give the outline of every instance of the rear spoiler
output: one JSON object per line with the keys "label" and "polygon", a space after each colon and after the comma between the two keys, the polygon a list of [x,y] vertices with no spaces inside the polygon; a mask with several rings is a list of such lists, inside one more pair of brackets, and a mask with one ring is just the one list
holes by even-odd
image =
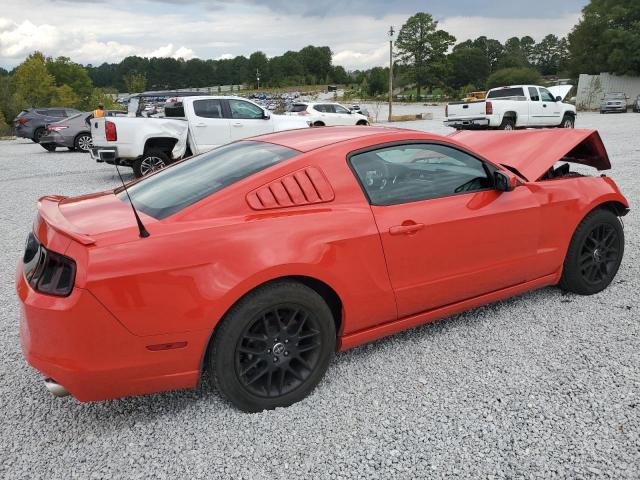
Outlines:
{"label": "rear spoiler", "polygon": [[65,196],[43,196],[38,201],[37,207],[39,215],[46,224],[53,229],[63,234],[84,245],[90,245],[95,243],[95,238],[77,231],[75,227],[63,216],[59,208],[60,201],[66,198]]}

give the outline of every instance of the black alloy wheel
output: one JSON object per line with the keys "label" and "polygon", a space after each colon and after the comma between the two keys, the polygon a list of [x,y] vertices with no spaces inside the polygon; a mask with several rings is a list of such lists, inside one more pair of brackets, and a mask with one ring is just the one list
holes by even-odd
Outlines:
{"label": "black alloy wheel", "polygon": [[583,242],[578,262],[580,267],[581,274],[585,282],[591,285],[598,285],[612,276],[617,268],[617,263],[620,253],[618,246],[619,242],[618,236],[616,230],[610,224],[600,224],[590,231]]}
{"label": "black alloy wheel", "polygon": [[624,231],[618,217],[611,210],[600,208],[589,213],[576,228],[564,261],[563,272],[560,282],[561,288],[578,294],[589,295],[597,293],[605,289],[613,280],[620,266],[624,252]]}
{"label": "black alloy wheel", "polygon": [[300,305],[282,304],[262,312],[245,330],[236,348],[235,363],[236,373],[243,387],[256,396],[267,397],[279,397],[294,390],[307,380],[316,367],[320,357],[320,333],[315,315]]}
{"label": "black alloy wheel", "polygon": [[258,287],[241,298],[220,321],[217,326],[210,345],[207,364],[214,384],[222,394],[238,408],[248,413],[288,406],[301,400],[310,394],[322,378],[335,351],[336,343],[336,328],[333,315],[323,297],[314,290],[294,280],[277,280]]}

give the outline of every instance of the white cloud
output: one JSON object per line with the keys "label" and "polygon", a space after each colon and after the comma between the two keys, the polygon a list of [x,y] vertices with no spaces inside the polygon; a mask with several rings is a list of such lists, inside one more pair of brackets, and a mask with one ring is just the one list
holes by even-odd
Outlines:
{"label": "white cloud", "polygon": [[[347,70],[367,68],[388,63],[388,29],[391,24],[398,30],[407,18],[406,12],[375,17],[362,12],[346,12],[326,18],[303,17],[296,9],[278,13],[261,7],[230,5],[213,11],[198,3],[172,5],[157,3],[150,9],[149,4],[135,0],[117,0],[85,3],[61,1],[55,3],[33,0],[1,0],[3,5],[0,23],[0,66],[11,67],[21,62],[26,55],[37,49],[51,56],[65,55],[80,63],[116,62],[129,55],[193,58],[231,58],[261,50],[269,56],[279,55],[288,50],[298,50],[308,45],[329,46],[334,53],[334,64],[345,66]],[[512,36],[532,35],[537,41],[549,32],[565,36],[580,16],[576,13],[550,18],[507,18],[451,16],[440,20],[440,27],[455,35],[459,42],[482,35],[503,41]]]}
{"label": "white cloud", "polygon": [[225,53],[215,58],[217,60],[222,60],[231,59],[235,57],[236,56],[230,53]]}

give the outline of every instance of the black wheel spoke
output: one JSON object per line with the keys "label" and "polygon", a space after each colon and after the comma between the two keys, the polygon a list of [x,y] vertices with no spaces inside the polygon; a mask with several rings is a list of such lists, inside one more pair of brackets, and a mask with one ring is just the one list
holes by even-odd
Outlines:
{"label": "black wheel spoke", "polygon": [[273,398],[288,394],[307,381],[318,364],[321,353],[321,331],[316,316],[310,311],[298,305],[281,304],[264,311],[248,324],[235,350],[236,373],[243,387],[256,396]]}

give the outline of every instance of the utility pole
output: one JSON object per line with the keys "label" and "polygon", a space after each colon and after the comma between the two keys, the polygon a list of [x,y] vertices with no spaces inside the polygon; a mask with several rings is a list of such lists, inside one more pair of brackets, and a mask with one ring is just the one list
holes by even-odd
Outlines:
{"label": "utility pole", "polygon": [[393,36],[395,32],[393,26],[391,26],[388,33],[390,39],[389,43],[390,47],[389,56],[389,100],[388,111],[389,109],[388,117],[388,121],[391,122],[392,120],[392,112],[393,90]]}
{"label": "utility pole", "polygon": [[259,70],[257,67],[256,71],[257,87],[258,91],[260,87],[260,77]]}

